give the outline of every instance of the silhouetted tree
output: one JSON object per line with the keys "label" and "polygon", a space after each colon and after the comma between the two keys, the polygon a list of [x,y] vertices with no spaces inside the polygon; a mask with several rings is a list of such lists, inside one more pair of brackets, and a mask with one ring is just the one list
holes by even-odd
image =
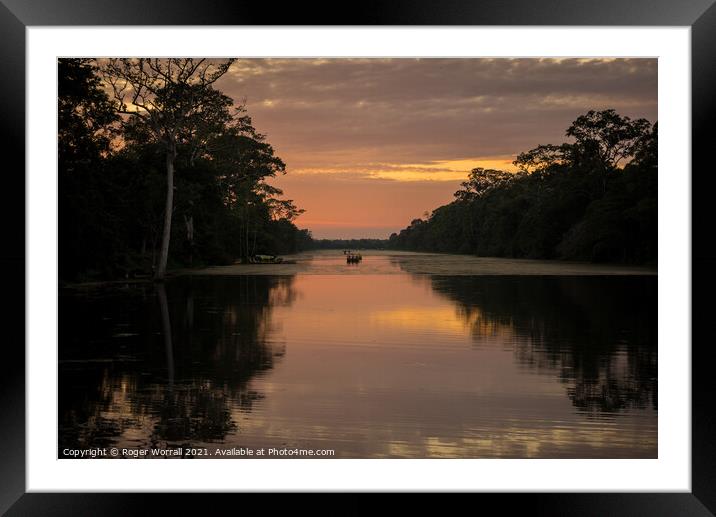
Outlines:
{"label": "silhouetted tree", "polygon": [[[115,244],[111,226],[99,224],[106,209],[105,201],[115,193],[99,172],[103,169],[104,159],[110,151],[110,144],[113,134],[113,127],[118,118],[90,59],[59,59],[58,64],[58,193],[60,214],[58,227],[60,242],[59,269],[61,277],[71,276],[79,269],[99,269],[102,255],[113,255]],[[87,249],[89,243],[96,244],[99,249]],[[100,189],[101,194],[92,192]],[[94,212],[95,217],[87,217]]]}
{"label": "silhouetted tree", "polygon": [[192,153],[201,147],[200,141],[227,121],[227,98],[210,86],[227,72],[234,60],[230,59],[218,64],[205,59],[183,58],[160,59],[138,58],[113,58],[107,60],[102,69],[105,78],[112,88],[118,112],[128,117],[127,121],[133,125],[139,124],[140,128],[162,145],[165,155],[166,177],[166,199],[161,249],[155,273],[155,279],[163,279],[166,269],[170,244],[174,189],[174,169],[179,145],[185,144],[192,148]]}
{"label": "silhouetted tree", "polygon": [[619,115],[612,109],[607,110],[599,111],[591,110],[577,118],[566,131],[566,135],[575,138],[577,147],[585,154],[592,152],[596,154],[603,168],[612,169],[616,167],[624,160],[634,155],[640,142],[649,132],[652,125],[645,119],[632,120],[628,117]]}
{"label": "silhouetted tree", "polygon": [[461,201],[470,201],[483,196],[493,189],[502,187],[509,183],[512,177],[510,173],[498,170],[479,168],[475,168],[469,173],[467,181],[461,183],[462,188],[455,193],[455,197]]}
{"label": "silhouetted tree", "polygon": [[644,119],[633,120],[619,115],[613,110],[591,111],[577,118],[565,132],[574,142],[542,145],[518,155],[514,162],[520,171],[513,173],[475,168],[455,195],[455,201],[436,209],[425,219],[413,220],[409,226],[390,237],[388,246],[399,249],[468,253],[487,256],[578,259],[582,260],[654,263],[657,258],[657,127]]}
{"label": "silhouetted tree", "polygon": [[[193,75],[178,85],[159,83],[133,101],[131,85],[124,89],[124,107],[107,96],[114,89],[103,82],[98,69],[122,92],[123,79],[106,75],[110,60],[60,59],[58,63],[59,100],[58,105],[60,279],[141,277],[157,269],[168,227],[171,235],[166,253],[169,266],[231,263],[252,253],[288,253],[309,247],[312,239],[308,231],[298,229],[292,221],[303,211],[291,200],[282,198],[282,192],[265,181],[286,171],[286,166],[263,136],[256,131],[244,105],[235,106],[232,99],[195,78],[205,72],[205,83],[209,83],[218,70],[192,66]],[[167,70],[168,62],[143,61],[146,74]],[[167,148],[173,157],[171,182],[174,188],[167,192]],[[140,60],[128,60],[127,73],[135,73]],[[167,213],[184,224],[166,224]],[[116,59],[115,64],[124,73],[124,63]],[[171,198],[171,212],[166,211],[168,193]],[[146,105],[148,109],[137,108],[137,103]],[[161,132],[167,123],[168,136]]]}

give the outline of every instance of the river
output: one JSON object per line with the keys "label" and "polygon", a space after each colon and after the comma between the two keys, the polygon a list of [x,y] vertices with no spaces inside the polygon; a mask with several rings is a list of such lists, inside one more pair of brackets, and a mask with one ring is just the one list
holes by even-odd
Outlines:
{"label": "river", "polygon": [[219,449],[330,450],[338,458],[657,458],[657,275],[650,269],[366,250],[361,264],[347,264],[340,250],[301,254],[294,264],[215,267],[179,275],[162,284],[123,283],[59,289],[59,458],[67,448],[206,449],[211,457]]}

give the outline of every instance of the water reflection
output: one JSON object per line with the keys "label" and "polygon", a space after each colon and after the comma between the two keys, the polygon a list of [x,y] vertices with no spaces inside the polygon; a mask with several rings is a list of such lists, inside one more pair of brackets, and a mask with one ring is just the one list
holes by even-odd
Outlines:
{"label": "water reflection", "polygon": [[263,395],[250,388],[250,379],[271,369],[284,352],[285,345],[267,340],[272,329],[271,312],[273,307],[290,305],[294,298],[291,277],[261,277],[224,278],[198,282],[183,278],[165,285],[129,285],[120,289],[61,292],[60,315],[59,413],[60,447],[101,447],[116,443],[124,446],[161,447],[169,443],[190,443],[221,440],[238,429],[231,409],[249,410]]}
{"label": "water reflection", "polygon": [[577,408],[589,413],[607,413],[629,408],[657,407],[657,283],[655,277],[549,277],[524,276],[520,277],[435,277],[431,279],[433,289],[455,302],[460,316],[468,325],[477,344],[487,336],[508,332],[514,337],[508,342],[514,346],[515,359],[521,365],[543,372],[555,373],[567,387],[568,397]]}
{"label": "water reflection", "polygon": [[[657,277],[438,276],[413,273],[398,260],[367,255],[368,270],[354,268],[347,275],[311,274],[292,276],[212,276],[174,279],[165,285],[132,284],[119,287],[60,291],[59,447],[88,447],[263,446],[334,448],[338,457],[657,457]],[[389,266],[390,274],[372,274]]]}

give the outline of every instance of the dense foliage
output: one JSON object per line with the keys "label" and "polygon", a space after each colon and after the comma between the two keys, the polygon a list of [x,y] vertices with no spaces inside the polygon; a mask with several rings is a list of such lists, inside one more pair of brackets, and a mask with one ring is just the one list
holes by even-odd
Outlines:
{"label": "dense foliage", "polygon": [[[135,123],[110,98],[95,61],[84,59],[59,59],[58,66],[59,237],[59,272],[62,279],[126,277],[136,274],[152,274],[157,264],[163,229],[166,192],[166,144],[149,131],[146,124]],[[306,248],[311,241],[310,233],[295,226],[292,221],[301,211],[289,200],[281,199],[282,192],[266,183],[266,179],[285,173],[285,166],[262,135],[256,132],[243,106],[235,108],[233,100],[208,85],[203,93],[201,109],[191,127],[191,138],[176,138],[174,164],[175,170],[169,262],[170,266],[230,263],[253,254],[286,254]],[[163,94],[169,99],[176,91]]]}
{"label": "dense foliage", "polygon": [[452,252],[492,256],[655,264],[657,260],[657,126],[643,119],[633,120],[619,115],[613,109],[597,112],[591,111],[575,120],[566,133],[574,142],[557,145],[542,145],[518,156],[514,163],[520,170],[516,173],[478,168],[471,171],[452,203],[438,208],[426,219],[416,219],[398,234],[392,234],[389,242],[390,248],[423,251]]}

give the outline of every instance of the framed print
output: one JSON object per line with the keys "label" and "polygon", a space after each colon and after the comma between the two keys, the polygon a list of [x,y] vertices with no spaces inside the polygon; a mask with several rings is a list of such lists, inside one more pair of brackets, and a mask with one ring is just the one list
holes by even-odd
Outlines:
{"label": "framed print", "polygon": [[579,5],[553,0],[534,5],[521,2],[361,5],[349,20],[294,9],[271,14],[264,6],[215,3],[198,12],[188,4],[96,2],[86,10],[65,2],[4,2],[2,17],[6,69],[4,135],[7,155],[24,156],[24,175],[7,173],[21,207],[4,206],[7,222],[25,216],[25,225],[12,224],[3,258],[19,300],[5,314],[21,336],[10,342],[3,402],[3,509],[12,514],[70,513],[77,505],[95,513],[120,512],[146,492],[470,492],[554,514],[711,515],[716,508],[708,314],[692,295],[709,292],[713,247],[694,233],[712,220],[705,197],[709,194],[706,155],[712,136],[716,8],[707,0],[679,5],[652,1]]}

